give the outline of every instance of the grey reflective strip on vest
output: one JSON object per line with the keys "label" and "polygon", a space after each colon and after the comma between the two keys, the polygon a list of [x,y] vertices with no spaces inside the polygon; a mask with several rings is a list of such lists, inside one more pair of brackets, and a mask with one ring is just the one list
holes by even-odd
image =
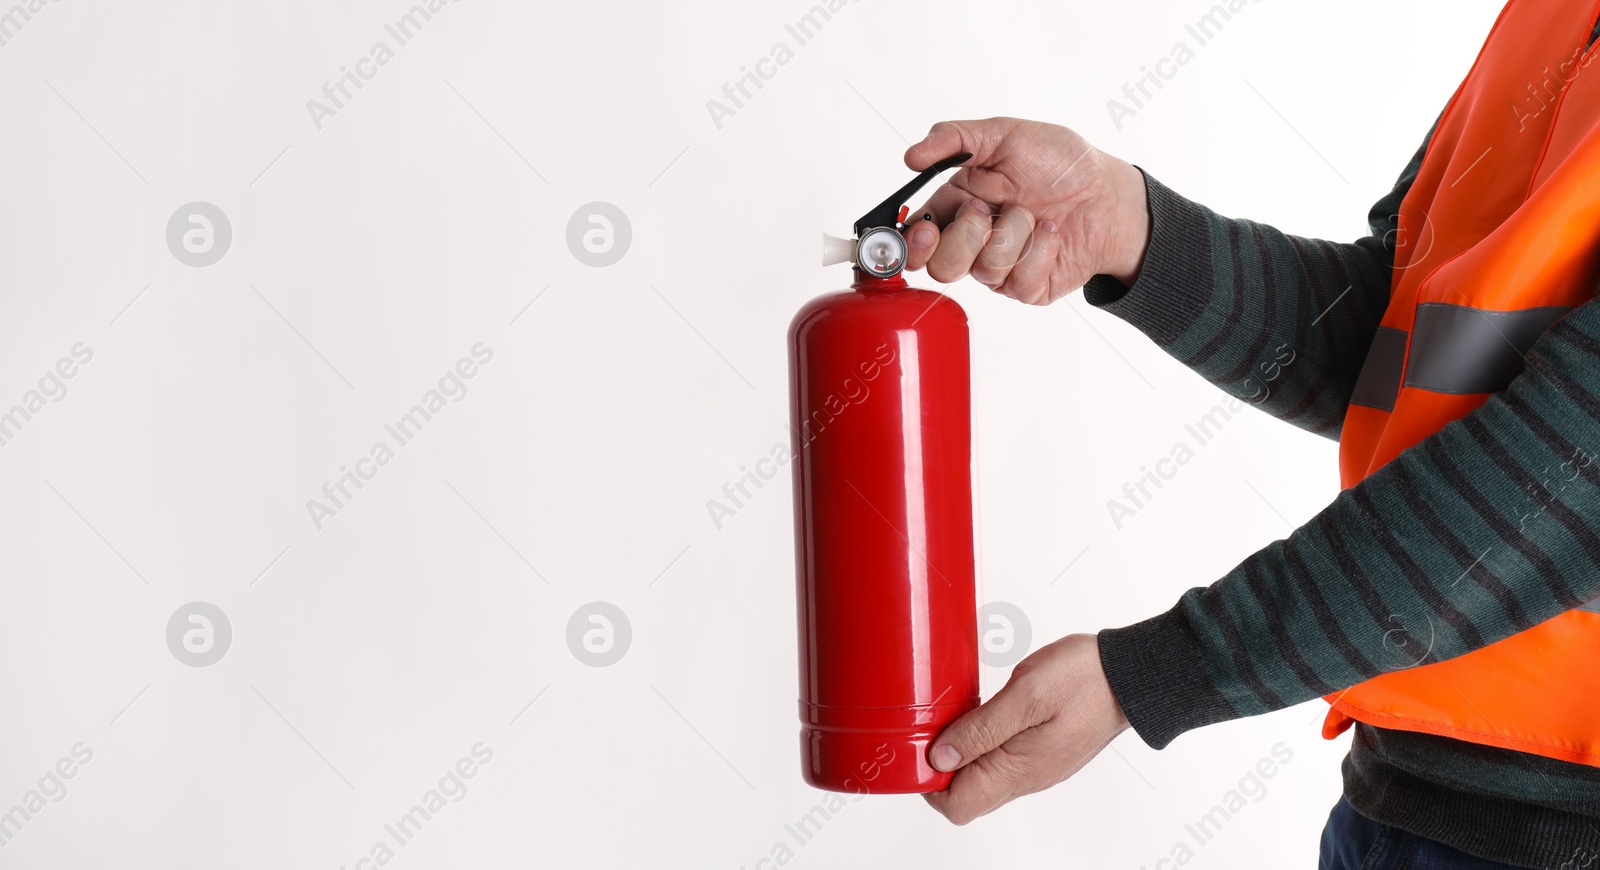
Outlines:
{"label": "grey reflective strip on vest", "polygon": [[1391,411],[1396,401],[1405,362],[1407,332],[1389,327],[1379,327],[1377,331],[1352,393],[1351,403],[1375,408],[1385,411]]}
{"label": "grey reflective strip on vest", "polygon": [[1579,607],[1578,609],[1593,612],[1600,613],[1600,599],[1595,599]]}
{"label": "grey reflective strip on vest", "polygon": [[1351,403],[1392,412],[1404,375],[1404,386],[1448,394],[1482,394],[1502,391],[1525,368],[1525,353],[1546,329],[1572,308],[1560,305],[1513,311],[1492,311],[1445,303],[1418,304],[1408,352],[1406,332],[1388,327],[1379,327],[1352,394]]}
{"label": "grey reflective strip on vest", "polygon": [[1444,303],[1418,304],[1404,385],[1447,394],[1481,394],[1502,391],[1525,367],[1524,355],[1542,333],[1571,308],[1562,305],[1514,311],[1491,311]]}

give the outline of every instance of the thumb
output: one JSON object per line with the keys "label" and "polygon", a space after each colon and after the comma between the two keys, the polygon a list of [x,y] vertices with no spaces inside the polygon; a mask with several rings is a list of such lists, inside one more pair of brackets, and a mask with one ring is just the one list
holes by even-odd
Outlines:
{"label": "thumb", "polygon": [[1046,717],[1039,714],[1039,708],[1013,680],[987,702],[958,719],[945,729],[930,748],[929,761],[935,769],[946,772],[954,771],[1004,744],[1013,736],[1044,721]]}
{"label": "thumb", "polygon": [[988,120],[944,121],[935,123],[923,140],[911,146],[905,153],[905,162],[909,169],[920,171],[945,158],[963,152],[970,152],[974,157],[967,162],[967,166],[984,166],[994,157],[1003,138],[1018,122],[1013,118],[993,118]]}

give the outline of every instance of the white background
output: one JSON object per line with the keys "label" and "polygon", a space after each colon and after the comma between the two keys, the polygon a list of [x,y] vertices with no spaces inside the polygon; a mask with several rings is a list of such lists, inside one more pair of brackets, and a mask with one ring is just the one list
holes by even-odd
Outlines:
{"label": "white background", "polygon": [[[589,5],[470,0],[449,5],[340,112],[316,129],[305,105],[405,12],[405,2],[60,2],[47,4],[0,52],[0,407],[16,402],[78,341],[94,357],[0,454],[0,810],[18,801],[79,741],[95,755],[0,853],[9,867],[350,867],[477,742],[494,757],[391,863],[398,867],[753,868],[784,842],[796,867],[1151,867],[1279,741],[1294,757],[1188,866],[1311,867],[1346,741],[1323,743],[1316,703],[1187,735],[1159,754],[1129,734],[1072,781],[958,829],[913,797],[878,797],[848,806],[801,847],[785,829],[821,799],[798,776],[790,485],[781,476],[717,531],[705,503],[786,437],[785,328],[801,303],[848,281],[848,269],[816,267],[817,244],[910,177],[899,155],[936,120],[1008,114],[1065,123],[1203,204],[1304,235],[1353,240],[1469,66],[1498,9],[1496,2],[1251,2],[1119,131],[1104,105],[1208,11],[1206,2],[851,2],[718,130],[705,104],[788,34],[807,2]],[[1118,532],[1105,505],[1222,397],[1131,329],[1074,298],[1048,309],[1026,308],[965,281],[948,289],[971,315],[983,595],[1026,611],[1036,642],[1149,617],[1311,515],[1337,492],[1336,446],[1247,410]],[[493,347],[494,361],[320,532],[305,507],[478,341]],[[614,667],[588,668],[567,650],[567,618],[594,599],[615,603],[632,622],[632,648]],[[165,225],[181,204],[213,202],[231,218],[233,247],[211,268],[183,266],[166,247]],[[631,217],[633,246],[616,266],[589,268],[568,252],[565,227],[575,209],[598,199]],[[187,667],[166,647],[167,618],[196,599],[230,616],[233,647],[211,668]],[[1007,675],[985,667],[986,696]]]}

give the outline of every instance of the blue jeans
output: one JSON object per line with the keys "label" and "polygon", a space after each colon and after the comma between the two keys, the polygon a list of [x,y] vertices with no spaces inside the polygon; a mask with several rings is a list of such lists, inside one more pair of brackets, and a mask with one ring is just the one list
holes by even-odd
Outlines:
{"label": "blue jeans", "polygon": [[1318,870],[1517,870],[1513,866],[1472,856],[1444,845],[1368,819],[1355,811],[1345,798],[1341,798],[1332,811],[1322,836]]}

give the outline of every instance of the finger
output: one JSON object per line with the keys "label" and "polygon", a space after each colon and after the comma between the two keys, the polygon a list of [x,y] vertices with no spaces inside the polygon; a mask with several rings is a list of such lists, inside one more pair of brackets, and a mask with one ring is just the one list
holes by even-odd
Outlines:
{"label": "finger", "polygon": [[946,184],[940,187],[921,208],[910,212],[912,224],[905,231],[909,249],[906,269],[913,270],[922,269],[934,252],[939,240],[940,229],[949,223],[961,206],[969,197],[961,191]]}
{"label": "finger", "polygon": [[1058,228],[1053,221],[1046,220],[1041,222],[1034,228],[1024,251],[1007,276],[1003,284],[996,288],[997,292],[1028,304],[1046,304],[1052,300],[1051,283],[1057,258],[1062,244]]}
{"label": "finger", "polygon": [[982,165],[992,157],[1004,135],[1018,123],[1014,118],[992,118],[987,120],[944,121],[934,124],[924,139],[908,148],[905,154],[905,163],[911,169],[920,171],[945,158],[964,151],[974,155],[968,164]]}
{"label": "finger", "polygon": [[972,199],[962,206],[948,226],[941,232],[937,245],[927,263],[928,274],[942,283],[953,283],[968,274],[991,229],[991,210],[988,204],[976,199]]}
{"label": "finger", "polygon": [[1034,218],[1028,210],[1019,206],[1008,205],[1003,207],[993,223],[992,229],[972,268],[972,276],[981,283],[993,287],[999,287],[1007,281],[1009,272],[1021,256],[1034,228]]}
{"label": "finger", "polygon": [[1016,784],[1024,769],[1024,759],[1012,757],[1003,747],[984,755],[958,772],[944,791],[925,794],[925,798],[930,805],[955,825],[964,825],[1004,804],[1017,795]]}
{"label": "finger", "polygon": [[937,223],[930,220],[919,220],[905,230],[905,235],[908,248],[906,269],[914,271],[923,267],[936,249],[940,235]]}
{"label": "finger", "polygon": [[1018,798],[1044,790],[1076,773],[1104,747],[1103,741],[1094,747],[1094,737],[1081,734],[1053,719],[1026,729],[957,772],[945,791],[927,795],[929,804],[955,824],[963,825]]}
{"label": "finger", "polygon": [[926,203],[918,209],[910,212],[913,224],[924,225],[908,227],[906,234],[908,246],[907,268],[911,270],[921,269],[931,257],[938,243],[940,229],[950,223],[958,209],[970,197],[958,188],[945,184],[940,187]]}
{"label": "finger", "polygon": [[954,771],[998,748],[1015,735],[1045,720],[1038,706],[1014,678],[990,700],[956,720],[944,729],[929,750],[929,761],[934,768],[941,771]]}

